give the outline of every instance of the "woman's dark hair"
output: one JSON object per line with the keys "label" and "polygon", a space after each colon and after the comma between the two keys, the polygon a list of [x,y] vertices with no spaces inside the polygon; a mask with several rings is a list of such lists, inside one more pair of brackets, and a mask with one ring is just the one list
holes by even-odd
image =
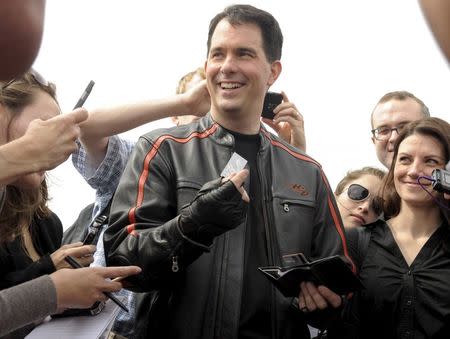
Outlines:
{"label": "woman's dark hair", "polygon": [[[398,138],[395,145],[393,159],[390,169],[382,185],[382,189],[381,194],[383,198],[383,207],[384,215],[386,219],[394,217],[399,214],[401,206],[401,199],[396,190],[394,183],[394,171],[397,160],[398,152],[400,144],[408,137],[412,135],[419,135],[431,137],[438,141],[442,146],[444,151],[445,161],[447,164],[450,159],[450,124],[440,118],[430,117],[408,123]],[[450,201],[443,198],[443,194],[439,194],[438,198],[442,204],[450,207]],[[442,213],[448,222],[450,219],[450,214],[448,210],[442,209]]]}

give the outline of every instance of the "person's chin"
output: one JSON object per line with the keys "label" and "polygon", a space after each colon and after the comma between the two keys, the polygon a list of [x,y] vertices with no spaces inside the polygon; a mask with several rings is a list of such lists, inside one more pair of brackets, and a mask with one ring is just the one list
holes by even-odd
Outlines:
{"label": "person's chin", "polygon": [[350,215],[348,219],[348,225],[345,226],[354,227],[358,227],[363,225],[364,224],[364,220],[363,220],[359,217],[354,215]]}
{"label": "person's chin", "polygon": [[241,105],[235,102],[226,102],[221,105],[221,111],[228,114],[235,114],[241,111]]}
{"label": "person's chin", "polygon": [[359,223],[351,222],[347,222],[349,223],[345,223],[344,226],[344,227],[348,229],[348,228],[352,228],[361,226],[361,224]]}

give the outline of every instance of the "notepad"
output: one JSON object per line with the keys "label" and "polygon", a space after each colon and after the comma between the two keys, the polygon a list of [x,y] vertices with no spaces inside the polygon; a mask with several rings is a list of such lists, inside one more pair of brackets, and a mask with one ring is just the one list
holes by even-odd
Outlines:
{"label": "notepad", "polygon": [[300,292],[300,283],[308,281],[315,283],[317,285],[323,285],[340,295],[344,295],[358,290],[362,288],[362,284],[358,277],[354,274],[348,265],[341,257],[336,255],[309,262],[305,262],[296,266],[282,267],[273,266],[267,267],[259,267],[259,269],[277,288],[285,297],[298,297]]}
{"label": "notepad", "polygon": [[80,316],[60,318],[53,318],[48,317],[45,321],[34,329],[25,339],[58,339],[63,338],[80,339],[93,338],[102,339],[107,338],[114,321],[119,311],[119,307],[110,300],[108,300],[102,312],[95,316]]}

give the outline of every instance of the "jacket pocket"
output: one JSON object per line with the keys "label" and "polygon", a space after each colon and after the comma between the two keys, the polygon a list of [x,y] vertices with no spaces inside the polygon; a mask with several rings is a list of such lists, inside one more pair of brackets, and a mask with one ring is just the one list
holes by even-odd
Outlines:
{"label": "jacket pocket", "polygon": [[177,184],[176,194],[177,202],[177,210],[178,212],[185,206],[192,202],[195,197],[202,186],[202,184],[191,181],[178,181]]}
{"label": "jacket pocket", "polygon": [[288,197],[276,197],[274,200],[273,208],[274,207],[275,222],[277,230],[281,254],[282,256],[285,254],[302,252],[307,255],[310,253],[311,239],[314,226],[316,204],[315,200],[299,199]]}

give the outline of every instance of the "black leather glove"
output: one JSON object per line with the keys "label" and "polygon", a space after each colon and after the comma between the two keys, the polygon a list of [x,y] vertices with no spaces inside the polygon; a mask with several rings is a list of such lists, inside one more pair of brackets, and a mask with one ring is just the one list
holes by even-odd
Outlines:
{"label": "black leather glove", "polygon": [[235,228],[245,221],[247,210],[247,203],[243,200],[241,194],[230,180],[222,184],[222,177],[204,184],[193,201],[189,204],[182,208],[179,220],[179,226],[183,234],[192,239],[204,243],[211,243],[215,237],[225,232]]}

